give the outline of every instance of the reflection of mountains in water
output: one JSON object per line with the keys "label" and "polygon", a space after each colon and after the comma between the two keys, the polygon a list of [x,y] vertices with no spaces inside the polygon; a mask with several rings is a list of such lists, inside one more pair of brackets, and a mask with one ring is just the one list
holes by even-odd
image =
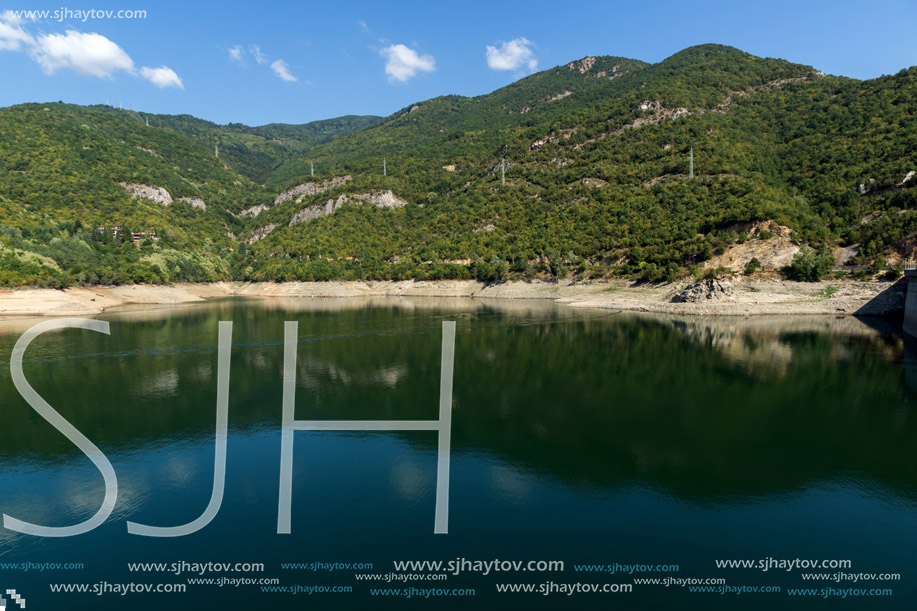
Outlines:
{"label": "reflection of mountains in water", "polygon": [[[38,391],[106,451],[138,451],[182,439],[211,445],[214,419],[217,320],[235,320],[230,416],[233,432],[280,427],[283,320],[300,320],[297,417],[434,419],[438,392],[440,319],[458,319],[453,437],[455,452],[482,452],[564,483],[603,494],[627,484],[659,486],[692,501],[794,492],[820,481],[852,478],[914,500],[917,427],[901,385],[903,360],[906,376],[911,370],[911,350],[900,338],[851,318],[816,317],[695,319],[572,310],[549,303],[488,300],[374,298],[370,300],[297,300],[295,310],[279,307],[278,300],[212,303],[180,311],[125,312],[112,315],[112,336],[89,337],[79,343],[80,353],[97,354],[151,345],[157,352],[140,350],[130,356],[95,357],[26,366],[27,376]],[[16,396],[5,411],[11,425],[0,429],[3,462],[54,462],[77,453]],[[401,435],[402,441],[433,452],[435,440]],[[6,366],[0,373],[0,386],[15,396]],[[9,336],[1,351],[7,355],[16,336]]]}
{"label": "reflection of mountains in water", "polygon": [[751,318],[725,317],[704,318],[673,317],[657,320],[663,324],[668,323],[697,344],[714,347],[734,363],[743,365],[749,373],[781,376],[794,359],[793,340],[803,335],[818,335],[832,341],[831,354],[834,359],[850,361],[855,358],[854,348],[868,348],[872,353],[879,352],[882,358],[900,361],[903,349],[903,339],[898,326],[880,319],[864,319],[848,316],[767,316]]}

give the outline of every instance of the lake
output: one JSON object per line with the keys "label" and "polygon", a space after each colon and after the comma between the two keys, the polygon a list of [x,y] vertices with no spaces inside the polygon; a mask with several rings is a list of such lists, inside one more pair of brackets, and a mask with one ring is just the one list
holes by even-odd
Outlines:
{"label": "lake", "polygon": [[[382,298],[370,300],[224,300],[193,306],[105,313],[111,335],[71,328],[35,338],[25,355],[24,375],[39,394],[105,454],[118,476],[117,505],[102,526],[79,536],[47,539],[0,528],[0,585],[24,596],[30,609],[383,608],[696,609],[836,608],[879,609],[914,609],[917,602],[913,571],[917,532],[917,351],[890,323],[849,318],[683,319],[570,308],[542,302]],[[14,343],[34,321],[0,321],[0,390],[3,400],[0,446],[0,511],[35,524],[66,527],[96,513],[106,490],[100,472],[75,446],[40,417],[14,389],[9,362]],[[438,438],[432,431],[295,432],[290,534],[277,534],[285,321],[298,321],[295,417],[310,420],[436,420],[439,412],[442,321],[455,321],[448,534],[433,534]],[[213,487],[219,321],[232,321],[225,493],[220,510],[207,526],[185,537],[158,538],[127,534],[127,521],[156,526],[184,525],[204,513]],[[395,567],[400,561],[452,561],[459,571]],[[120,593],[124,585],[185,586],[185,592]],[[755,561],[753,569],[716,566],[733,559]],[[533,593],[496,591],[533,583]],[[51,592],[83,584],[88,592]]]}

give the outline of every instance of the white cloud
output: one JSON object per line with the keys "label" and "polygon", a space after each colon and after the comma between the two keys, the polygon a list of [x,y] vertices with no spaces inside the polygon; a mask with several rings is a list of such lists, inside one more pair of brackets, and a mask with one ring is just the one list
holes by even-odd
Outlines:
{"label": "white cloud", "polygon": [[[0,51],[6,50],[27,52],[34,61],[39,64],[46,74],[53,75],[62,70],[72,70],[80,74],[100,78],[111,78],[118,71],[137,76],[138,72],[133,61],[126,51],[113,41],[98,33],[83,33],[72,29],[62,33],[41,34],[35,38],[22,27],[24,20],[10,11],[0,12]],[[164,66],[158,68],[143,67],[138,74],[160,88],[170,87],[184,88],[182,81],[172,69]]]}
{"label": "white cloud", "polygon": [[272,62],[270,66],[276,76],[285,81],[290,82],[295,82],[299,79],[290,73],[288,64],[281,59]]}
{"label": "white cloud", "polygon": [[414,76],[420,71],[425,72],[431,72],[435,70],[435,59],[430,55],[420,56],[417,52],[402,44],[394,44],[380,50],[380,54],[386,59],[385,71],[391,81],[405,82]]}
{"label": "white cloud", "polygon": [[494,70],[516,70],[525,65],[530,71],[534,71],[537,66],[537,60],[531,48],[534,44],[523,36],[508,42],[503,42],[499,49],[494,46],[486,45],[486,57],[488,66]]}
{"label": "white cloud", "polygon": [[238,44],[228,49],[228,54],[231,61],[235,61],[242,65],[244,56],[248,53],[254,59],[257,64],[262,65],[268,64],[273,73],[282,80],[288,82],[296,82],[300,79],[290,72],[290,66],[283,59],[277,59],[270,63],[269,57],[262,51],[260,46],[256,44],[248,44],[248,51],[241,45]]}
{"label": "white cloud", "polygon": [[19,50],[23,45],[30,46],[34,45],[34,38],[21,27],[22,19],[8,10],[0,14],[0,50],[8,50],[15,51]]}
{"label": "white cloud", "polygon": [[38,36],[31,55],[42,67],[45,72],[50,75],[61,69],[71,69],[81,74],[103,78],[110,78],[116,71],[125,71],[134,75],[135,70],[133,61],[121,47],[106,37],[96,33],[82,33],[71,29],[64,34],[50,34]]}
{"label": "white cloud", "polygon": [[363,32],[369,32],[369,27],[366,22],[362,20],[358,20],[357,23],[360,28]]}
{"label": "white cloud", "polygon": [[160,88],[167,88],[171,87],[184,89],[183,83],[179,76],[171,69],[165,66],[157,68],[142,67],[140,71],[141,76]]}
{"label": "white cloud", "polygon": [[10,10],[7,10],[0,14],[0,21],[1,21],[12,26],[20,26],[23,22],[21,15]]}
{"label": "white cloud", "polygon": [[268,59],[262,52],[259,46],[254,44],[249,47],[251,53],[258,64],[263,64],[267,63]]}

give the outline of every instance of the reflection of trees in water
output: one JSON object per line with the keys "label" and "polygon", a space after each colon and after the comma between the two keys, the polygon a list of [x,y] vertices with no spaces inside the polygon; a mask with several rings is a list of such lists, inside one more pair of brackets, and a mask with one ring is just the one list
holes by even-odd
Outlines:
{"label": "reflection of trees in water", "polygon": [[667,319],[657,318],[662,325],[668,323],[698,344],[715,347],[732,362],[742,365],[750,374],[779,377],[793,361],[792,341],[795,337],[812,334],[831,340],[831,357],[836,360],[849,360],[854,358],[850,338],[861,338],[856,347],[880,353],[881,358],[900,360],[904,342],[893,325],[884,323],[880,320],[866,322],[851,316],[764,316],[755,318],[737,317],[689,318],[683,317]]}
{"label": "reflection of trees in water", "polygon": [[905,336],[903,343],[903,348],[904,378],[907,385],[911,390],[917,392],[917,339]]}
{"label": "reflection of trees in water", "polygon": [[[439,322],[445,318],[459,320],[456,350],[454,442],[456,452],[473,450],[495,455],[519,468],[535,471],[599,494],[629,482],[662,486],[690,499],[795,491],[815,481],[856,477],[913,498],[917,432],[901,374],[911,375],[912,351],[903,341],[849,318],[677,319],[573,310],[540,302],[383,299],[371,300],[298,300],[295,312],[279,308],[277,301],[258,301],[246,306],[229,301],[183,310],[176,316],[165,310],[113,320],[111,337],[71,330],[38,348],[37,355],[98,354],[109,355],[29,364],[25,372],[35,388],[102,448],[141,451],[144,446],[186,437],[212,443],[217,320],[234,320],[230,423],[234,430],[280,426],[283,320],[297,319],[300,327],[297,416],[313,418],[435,418],[439,367]],[[0,442],[4,455],[50,460],[75,453],[14,394],[7,366],[0,373],[0,386],[8,397]],[[435,442],[404,436],[402,441],[433,451]],[[164,380],[170,384],[168,399],[149,390]],[[7,336],[0,351],[7,356],[16,336]],[[440,301],[454,306],[444,313]]]}
{"label": "reflection of trees in water", "polygon": [[[811,481],[853,473],[913,492],[915,424],[901,389],[900,340],[884,340],[874,334],[838,335],[801,328],[770,336],[757,329],[752,335],[768,354],[775,353],[766,343],[775,341],[786,347],[780,367],[762,375],[748,373],[748,361],[735,363],[719,342],[697,343],[697,336],[672,331],[671,324],[646,319],[621,319],[600,328],[588,321],[588,340],[565,343],[549,326],[531,332],[539,338],[526,346],[519,344],[496,362],[509,363],[488,385],[486,378],[472,387],[479,395],[462,404],[505,407],[476,410],[475,417],[456,420],[472,431],[456,432],[456,439],[472,439],[478,448],[514,446],[511,453],[528,466],[590,485],[613,485],[632,480],[650,481],[693,495],[764,492],[801,486]],[[736,329],[726,344],[749,343],[746,332]],[[477,332],[476,340],[489,347],[500,344]],[[526,371],[539,371],[538,378],[525,385]],[[721,338],[727,336],[715,329],[704,332]],[[486,376],[489,370],[479,366],[475,370]],[[564,329],[570,335],[577,324]]]}

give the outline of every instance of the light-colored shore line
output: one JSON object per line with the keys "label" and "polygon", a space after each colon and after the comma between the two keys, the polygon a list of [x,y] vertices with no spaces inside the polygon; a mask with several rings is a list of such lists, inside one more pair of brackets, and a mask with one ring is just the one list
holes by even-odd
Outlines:
{"label": "light-colored shore line", "polygon": [[642,285],[625,281],[569,282],[511,282],[489,285],[474,281],[432,281],[243,283],[226,282],[161,286],[137,285],[110,287],[75,287],[62,290],[44,289],[0,290],[0,317],[39,316],[90,316],[127,306],[157,307],[196,303],[219,298],[236,297],[299,299],[314,298],[403,297],[457,297],[483,299],[530,299],[551,300],[571,307],[646,312],[693,316],[815,315],[883,315],[902,309],[903,289],[888,282],[827,281],[813,283],[802,283],[779,280],[737,281],[731,299],[696,303],[671,303],[671,297],[686,286],[687,282],[653,285]]}

